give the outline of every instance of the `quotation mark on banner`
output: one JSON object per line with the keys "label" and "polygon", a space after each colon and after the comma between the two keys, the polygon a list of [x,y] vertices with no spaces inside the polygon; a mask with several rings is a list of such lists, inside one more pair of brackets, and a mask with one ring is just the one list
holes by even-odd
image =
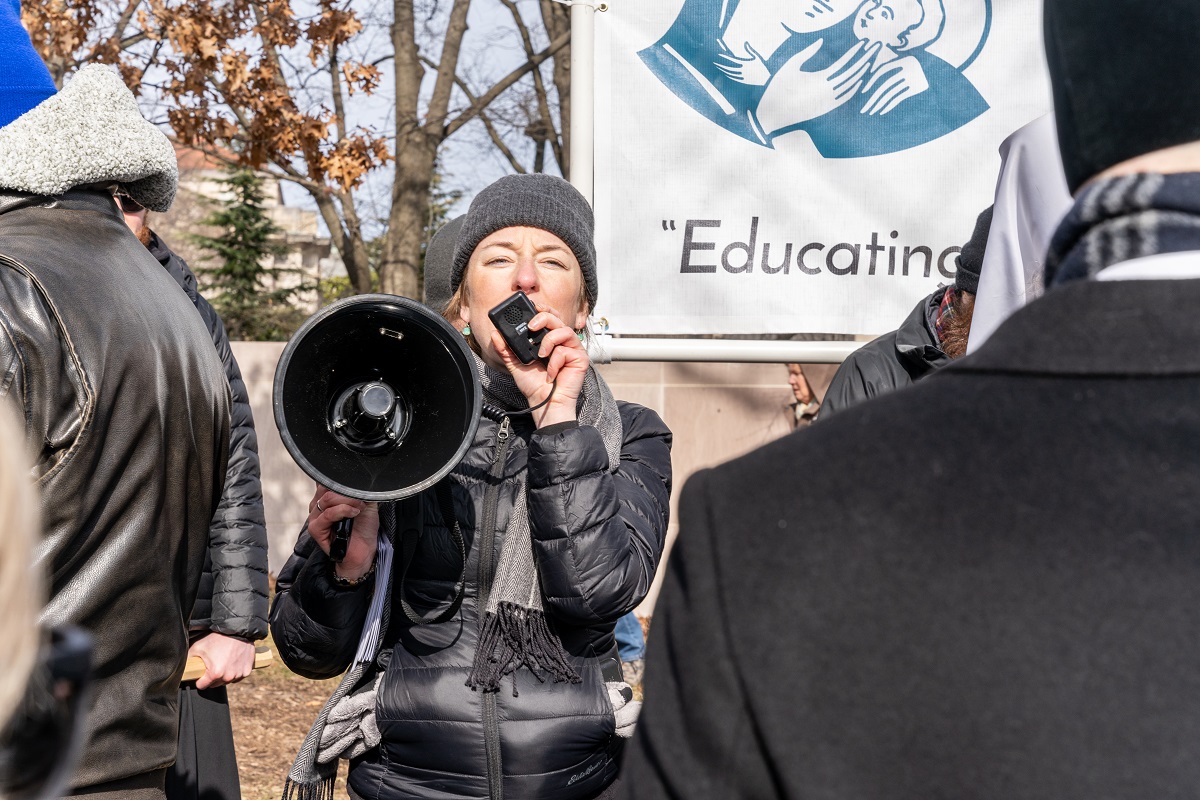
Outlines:
{"label": "quotation mark on banner", "polygon": [[[665,231],[676,231],[676,225],[674,220],[668,220],[670,221],[664,219],[662,222],[662,229]],[[669,222],[669,228],[667,227]]]}

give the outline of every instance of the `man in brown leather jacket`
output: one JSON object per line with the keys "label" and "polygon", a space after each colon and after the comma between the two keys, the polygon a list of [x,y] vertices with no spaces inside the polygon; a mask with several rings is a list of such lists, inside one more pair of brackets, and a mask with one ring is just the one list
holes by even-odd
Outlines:
{"label": "man in brown leather jacket", "polygon": [[221,496],[229,436],[229,389],[208,333],[184,294],[126,227],[111,193],[115,185],[150,209],[165,210],[173,199],[178,176],[173,151],[165,136],[142,118],[135,101],[115,72],[105,66],[85,66],[58,94],[20,27],[16,0],[0,0],[0,213],[0,401],[15,405],[25,421],[27,440],[37,458],[33,476],[40,491],[44,530],[35,565],[47,573],[50,599],[40,620],[47,626],[75,624],[94,635],[94,690],[87,723],[89,742],[72,784],[92,797],[161,798],[165,769],[175,758],[178,690],[188,647],[187,626],[204,561],[210,520]]}

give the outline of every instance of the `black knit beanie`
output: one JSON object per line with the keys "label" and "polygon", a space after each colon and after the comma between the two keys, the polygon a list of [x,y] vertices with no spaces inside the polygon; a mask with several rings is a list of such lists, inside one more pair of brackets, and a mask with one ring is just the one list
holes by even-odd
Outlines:
{"label": "black knit beanie", "polygon": [[565,180],[545,174],[519,174],[501,178],[481,191],[472,202],[458,237],[450,283],[452,291],[458,288],[470,257],[477,245],[493,232],[511,226],[535,227],[555,234],[572,250],[582,270],[589,307],[594,309],[598,293],[594,236],[594,217],[591,207],[581,193]]}
{"label": "black knit beanie", "polygon": [[454,257],[459,233],[465,220],[464,214],[447,223],[435,233],[426,249],[424,260],[424,302],[427,307],[439,313],[443,312],[450,302],[453,292],[451,285],[451,277],[454,267]]}
{"label": "black knit beanie", "polygon": [[989,206],[978,215],[974,230],[968,242],[964,244],[957,258],[957,267],[955,286],[960,290],[969,292],[973,294],[977,293],[980,274],[993,216],[993,207]]}
{"label": "black knit beanie", "polygon": [[1074,194],[1084,182],[1108,168],[1139,155],[1200,139],[1200,94],[1192,80],[1200,71],[1200,4],[1193,0],[1093,0],[1044,0],[1044,39],[1053,92],[1059,142],[1069,190]]}

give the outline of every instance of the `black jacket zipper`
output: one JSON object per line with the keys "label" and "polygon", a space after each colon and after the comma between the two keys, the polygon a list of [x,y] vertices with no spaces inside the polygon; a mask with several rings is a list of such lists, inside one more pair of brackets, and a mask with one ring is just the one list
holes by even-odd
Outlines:
{"label": "black jacket zipper", "polygon": [[[497,436],[495,454],[489,474],[489,483],[485,493],[483,523],[481,534],[478,579],[479,590],[478,611],[480,633],[484,625],[487,605],[495,572],[495,531],[499,497],[506,456],[510,443],[510,419],[506,416],[502,419]],[[503,800],[502,769],[496,692],[485,691],[483,695],[483,720],[490,800]]]}

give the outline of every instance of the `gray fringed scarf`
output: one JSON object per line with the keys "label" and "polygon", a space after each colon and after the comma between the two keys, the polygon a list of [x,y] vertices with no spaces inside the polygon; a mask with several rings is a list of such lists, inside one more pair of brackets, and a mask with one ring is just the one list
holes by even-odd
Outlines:
{"label": "gray fringed scarf", "polygon": [[[501,678],[525,665],[541,682],[549,677],[556,681],[580,682],[580,678],[568,661],[560,639],[551,630],[545,617],[529,522],[525,478],[522,472],[515,504],[507,526],[494,581],[484,614],[484,620],[472,670],[466,684],[475,690],[498,691]],[[615,472],[619,466],[623,429],[616,403],[608,387],[593,368],[589,368],[578,402],[577,417],[580,425],[591,425],[599,430],[607,452],[609,472]],[[528,408],[528,402],[509,375],[492,369],[476,356],[486,402],[506,412],[519,412]],[[518,694],[514,679],[513,694]]]}

